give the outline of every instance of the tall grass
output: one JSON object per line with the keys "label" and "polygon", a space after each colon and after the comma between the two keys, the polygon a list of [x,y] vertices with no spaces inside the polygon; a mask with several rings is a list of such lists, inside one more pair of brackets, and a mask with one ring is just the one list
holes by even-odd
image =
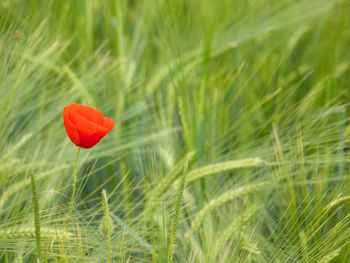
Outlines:
{"label": "tall grass", "polygon": [[[167,262],[171,247],[175,262],[350,262],[349,201],[350,190],[349,171],[349,113],[350,5],[348,1],[304,0],[243,1],[183,0],[172,1],[158,0],[133,1],[117,0],[75,0],[71,1],[1,0],[0,8],[0,262],[36,262],[36,240],[30,174],[35,174],[40,212],[41,236],[41,262]],[[97,108],[117,123],[111,132],[94,148],[81,151],[79,173],[69,230],[65,231],[68,208],[72,191],[75,148],[66,136],[62,118],[62,108],[73,101]],[[99,229],[106,212],[100,198],[103,188],[108,194],[109,223],[114,226],[108,237],[110,248],[106,249],[106,237]],[[176,207],[182,172],[187,161],[189,165],[180,213]],[[179,215],[176,236],[172,237],[175,214]],[[176,237],[176,246],[170,246]]]}

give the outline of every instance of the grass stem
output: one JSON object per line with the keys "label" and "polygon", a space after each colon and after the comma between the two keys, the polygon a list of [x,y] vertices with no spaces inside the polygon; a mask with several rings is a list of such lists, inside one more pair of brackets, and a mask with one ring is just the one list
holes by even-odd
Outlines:
{"label": "grass stem", "polygon": [[104,224],[103,229],[107,230],[103,233],[107,236],[108,240],[108,261],[106,262],[110,263],[111,261],[111,219],[109,214],[109,210],[107,197],[106,192],[105,190],[102,190],[102,195],[104,204],[104,208],[105,212],[103,224]]}
{"label": "grass stem", "polygon": [[82,148],[78,147],[77,153],[75,161],[74,171],[73,176],[73,190],[71,199],[68,212],[68,217],[66,227],[66,231],[68,230],[70,221],[71,214],[74,200],[76,187],[77,168],[77,166],[80,150]]}

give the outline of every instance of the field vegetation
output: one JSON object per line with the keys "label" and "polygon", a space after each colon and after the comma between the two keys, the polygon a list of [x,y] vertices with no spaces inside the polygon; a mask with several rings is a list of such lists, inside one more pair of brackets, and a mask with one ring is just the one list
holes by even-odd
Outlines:
{"label": "field vegetation", "polygon": [[[346,0],[221,0],[143,0],[74,0],[70,1],[0,0],[0,262],[38,262],[38,233],[35,222],[40,220],[40,262],[234,262],[260,263],[283,262],[327,263],[326,262],[350,263],[350,155],[349,151],[350,49],[350,2]],[[62,111],[65,106],[75,102],[88,105],[102,111],[104,115],[115,120],[116,124],[109,134],[93,148],[81,150],[78,163],[77,186],[70,224],[66,231],[68,208],[72,191],[74,162],[77,149],[68,138],[63,124]],[[33,194],[31,173],[36,183],[37,207]]]}

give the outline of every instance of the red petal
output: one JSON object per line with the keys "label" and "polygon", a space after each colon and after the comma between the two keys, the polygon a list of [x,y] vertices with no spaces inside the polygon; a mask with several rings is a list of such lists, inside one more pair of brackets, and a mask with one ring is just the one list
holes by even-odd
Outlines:
{"label": "red petal", "polygon": [[70,105],[70,106],[75,113],[81,116],[83,116],[90,121],[98,124],[103,125],[103,114],[99,111],[88,106],[83,105],[75,103],[74,103]]}
{"label": "red petal", "polygon": [[84,117],[79,115],[76,115],[77,127],[77,129],[80,141],[80,145],[79,146],[86,148],[90,148],[95,145],[98,141],[97,141],[93,139],[93,135],[97,133],[101,130],[102,126],[97,124],[90,121]]}
{"label": "red petal", "polygon": [[80,141],[79,138],[78,133],[74,124],[71,122],[70,117],[70,109],[68,106],[64,108],[63,112],[63,116],[65,128],[68,136],[73,143],[77,146],[79,146]]}
{"label": "red petal", "polygon": [[115,125],[115,121],[112,119],[105,117],[103,119],[103,125],[107,131],[105,132],[108,133]]}

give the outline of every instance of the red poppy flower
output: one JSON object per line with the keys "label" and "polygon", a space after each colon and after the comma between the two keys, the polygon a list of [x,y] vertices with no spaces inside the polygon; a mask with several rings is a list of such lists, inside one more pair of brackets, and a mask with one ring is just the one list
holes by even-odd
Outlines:
{"label": "red poppy flower", "polygon": [[97,144],[114,126],[115,124],[114,120],[104,117],[102,113],[97,110],[87,106],[74,103],[65,107],[63,111],[63,116],[65,128],[68,135],[72,142],[77,146],[85,148],[90,148]]}

